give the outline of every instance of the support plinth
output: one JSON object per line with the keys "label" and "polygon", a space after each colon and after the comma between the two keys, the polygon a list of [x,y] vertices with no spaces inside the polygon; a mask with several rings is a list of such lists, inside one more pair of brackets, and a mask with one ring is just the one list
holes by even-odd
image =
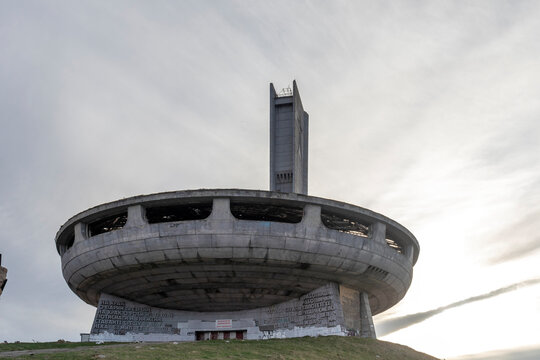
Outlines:
{"label": "support plinth", "polygon": [[[344,301],[343,292],[349,291],[345,296],[355,298],[354,290],[343,288],[333,282],[296,299],[272,306],[249,310],[225,312],[193,312],[156,308],[106,294],[101,295],[89,339],[91,341],[191,341],[209,339],[261,339],[332,335],[345,336],[357,336],[362,334],[364,315],[361,311],[361,296],[356,290],[356,312],[350,302]],[[370,316],[368,323],[373,324]]]}

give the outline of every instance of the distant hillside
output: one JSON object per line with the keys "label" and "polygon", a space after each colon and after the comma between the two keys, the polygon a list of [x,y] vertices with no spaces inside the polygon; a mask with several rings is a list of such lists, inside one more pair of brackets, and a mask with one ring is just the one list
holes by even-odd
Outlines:
{"label": "distant hillside", "polygon": [[[210,359],[238,359],[242,360],[255,359],[278,360],[324,360],[333,359],[346,360],[350,359],[367,360],[438,360],[431,356],[417,352],[410,348],[397,344],[375,340],[349,337],[333,337],[329,337],[285,339],[281,340],[241,341],[233,340],[228,342],[220,340],[191,343],[154,343],[99,346],[71,349],[64,348],[61,352],[51,353],[51,349],[43,350],[26,350],[34,353],[18,354],[17,359],[95,359],[99,358],[125,360],[154,359],[164,360],[175,359],[189,360]],[[7,351],[7,344],[0,344],[0,359],[9,354],[1,351]],[[36,343],[34,349],[40,348],[40,344]]]}

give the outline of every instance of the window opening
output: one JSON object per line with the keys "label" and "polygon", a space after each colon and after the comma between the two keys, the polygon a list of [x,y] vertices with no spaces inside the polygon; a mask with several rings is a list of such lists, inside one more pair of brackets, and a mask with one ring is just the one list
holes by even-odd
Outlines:
{"label": "window opening", "polygon": [[127,221],[127,211],[116,215],[107,217],[93,222],[88,225],[89,235],[90,237],[98,235],[104,233],[116,230],[123,228]]}
{"label": "window opening", "polygon": [[177,221],[200,220],[205,219],[212,213],[212,202],[207,203],[174,205],[170,206],[152,207],[146,209],[146,217],[149,223],[173,222]]}
{"label": "window opening", "polygon": [[303,208],[301,207],[288,206],[271,204],[250,203],[244,202],[231,202],[230,208],[234,217],[240,220],[272,221],[276,222],[293,223],[297,223],[301,222],[303,215]]}
{"label": "window opening", "polygon": [[356,236],[367,237],[369,236],[369,224],[364,223],[357,219],[352,218],[334,213],[331,213],[327,211],[321,211],[321,219],[323,224],[328,228],[334,230],[351,234]]}

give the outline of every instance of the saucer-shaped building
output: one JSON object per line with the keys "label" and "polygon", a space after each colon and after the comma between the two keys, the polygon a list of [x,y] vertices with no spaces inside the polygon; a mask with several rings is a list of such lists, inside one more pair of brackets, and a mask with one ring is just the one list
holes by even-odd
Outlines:
{"label": "saucer-shaped building", "polygon": [[208,189],[168,192],[132,197],[96,206],[72,217],[57,232],[56,245],[62,260],[63,275],[70,288],[84,301],[98,308],[88,339],[108,341],[187,341],[207,339],[254,339],[325,335],[351,335],[375,337],[372,316],[393,306],[404,296],[411,283],[414,265],[419,255],[418,241],[406,228],[385,216],[354,205],[307,195],[308,114],[304,112],[296,84],[293,89],[278,94],[270,84],[270,177],[271,191],[232,189]]}

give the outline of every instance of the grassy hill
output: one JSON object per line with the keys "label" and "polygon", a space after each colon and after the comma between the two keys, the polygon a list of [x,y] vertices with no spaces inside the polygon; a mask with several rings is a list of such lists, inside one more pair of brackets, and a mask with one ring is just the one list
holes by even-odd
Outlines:
{"label": "grassy hill", "polygon": [[[54,343],[19,344],[0,344],[0,358],[4,358],[9,355],[6,351],[20,350],[26,349],[26,354],[17,354],[16,359],[72,359],[76,360],[97,359],[132,360],[146,359],[161,360],[178,359],[187,360],[212,359],[219,360],[226,359],[305,360],[323,360],[334,359],[347,360],[351,359],[366,360],[437,360],[434,357],[417,352],[410,348],[396,344],[377,340],[348,337],[332,337],[309,338],[311,337],[277,340],[251,341],[225,341],[221,340],[190,343],[159,343],[129,344],[105,346],[98,346],[72,347],[83,345],[79,343],[58,344]],[[56,347],[62,350],[50,350]]]}

